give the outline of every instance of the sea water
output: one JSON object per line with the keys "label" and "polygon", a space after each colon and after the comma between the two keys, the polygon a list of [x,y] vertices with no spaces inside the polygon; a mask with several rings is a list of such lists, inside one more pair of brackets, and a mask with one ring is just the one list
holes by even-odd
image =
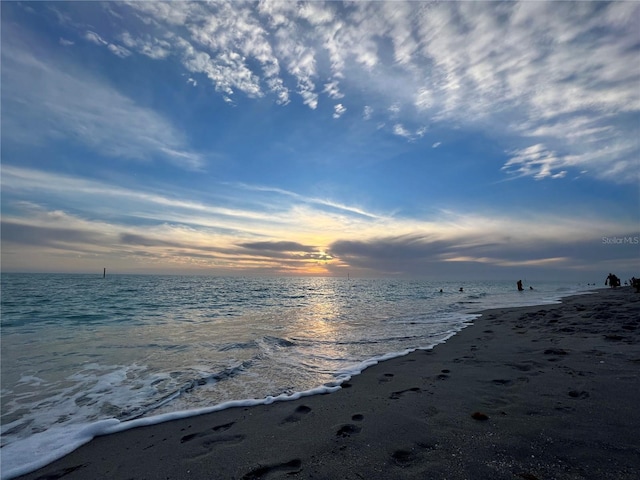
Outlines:
{"label": "sea water", "polygon": [[587,286],[556,283],[537,283],[534,290],[516,291],[514,282],[471,282],[441,283],[418,280],[325,278],[258,278],[179,276],[9,274],[1,274],[1,454],[2,478],[8,478],[38,468],[78,447],[96,435],[232,406],[267,403],[338,390],[342,382],[381,360],[432,347],[443,342],[474,320],[474,312],[487,308],[553,303],[563,296],[588,290]]}

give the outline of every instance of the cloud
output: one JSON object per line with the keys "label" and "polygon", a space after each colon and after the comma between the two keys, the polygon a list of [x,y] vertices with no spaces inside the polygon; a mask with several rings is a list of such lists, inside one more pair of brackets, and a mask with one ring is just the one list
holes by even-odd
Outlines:
{"label": "cloud", "polygon": [[75,44],[76,43],[72,41],[64,38],[60,36],[59,41],[60,45],[65,46],[71,46]]}
{"label": "cloud", "polygon": [[334,107],[334,111],[333,118],[336,119],[340,118],[346,111],[347,109],[341,104],[336,104]]}
{"label": "cloud", "polygon": [[[344,2],[218,2],[114,2],[102,7],[109,15],[107,24],[83,25],[59,11],[64,5],[52,9],[70,37],[84,39],[89,50],[109,49],[115,70],[128,67],[134,58],[178,69],[199,95],[214,90],[228,102],[260,100],[262,106],[270,101],[297,112],[296,102],[316,111],[306,114],[332,116],[352,132],[379,127],[390,145],[423,140],[425,149],[440,147],[429,132],[453,146],[449,132],[464,130],[488,138],[509,156],[502,164],[503,177],[561,183],[578,173],[617,183],[640,181],[638,133],[640,107],[637,23],[640,19],[638,2]],[[111,251],[121,259],[145,257],[145,261],[194,263],[212,268],[278,269],[278,261],[299,273],[317,260],[339,267],[356,266],[371,272],[396,273],[458,268],[465,266],[507,268],[550,266],[570,269],[607,262],[637,261],[637,252],[625,248],[602,251],[601,237],[611,233],[638,235],[623,221],[615,222],[605,217],[537,217],[522,211],[512,216],[450,212],[411,218],[317,195],[265,185],[215,184],[216,193],[182,190],[174,184],[130,187],[11,165],[11,156],[2,159],[4,245],[41,246],[68,254],[101,255]],[[188,146],[191,139],[164,116],[127,96],[91,73],[19,42],[24,33],[5,21],[2,54],[3,147],[57,144],[90,149],[94,163],[110,158],[168,162],[186,169],[201,170],[205,159]],[[80,50],[54,46],[51,51],[70,56]],[[35,208],[15,204],[19,198],[30,198]],[[346,106],[362,115],[343,116]],[[65,47],[74,43],[60,37],[58,43]],[[373,120],[359,128],[354,122]]]}
{"label": "cloud", "polygon": [[143,235],[130,233],[123,233],[119,235],[119,240],[122,244],[149,247],[172,247],[183,248],[187,245],[182,244],[182,243],[154,238],[147,235]]}
{"label": "cloud", "polygon": [[84,36],[85,39],[97,45],[103,46],[108,45],[108,42],[107,42],[101,38],[98,34],[92,31],[87,31]]}
{"label": "cloud", "polygon": [[397,122],[393,127],[393,133],[398,136],[402,137],[410,141],[413,141],[424,136],[427,130],[426,127],[419,127],[413,132],[409,130],[403,125]]}
{"label": "cloud", "polygon": [[[161,193],[153,189],[127,188],[121,185],[116,186],[108,183],[34,169],[22,168],[4,164],[2,168],[2,176],[0,180],[3,194],[20,196],[26,194],[40,198],[50,199],[74,209],[86,209],[88,215],[90,211],[106,213],[112,218],[119,215],[140,221],[143,225],[150,220],[168,221],[192,224],[209,228],[216,226],[215,220],[218,216],[227,219],[236,219],[240,222],[271,221],[277,224],[277,219],[265,219],[262,212],[212,205],[189,199],[188,192],[183,192],[184,198],[178,198],[175,187],[171,190],[157,186]],[[166,191],[174,191],[174,196],[166,196]]]}
{"label": "cloud", "polygon": [[412,138],[412,134],[401,124],[395,124],[393,128],[393,132],[394,134],[408,139]]}
{"label": "cloud", "polygon": [[90,232],[68,228],[58,228],[50,226],[39,226],[7,221],[2,221],[2,238],[3,242],[13,243],[27,246],[56,247],[77,248],[77,244],[95,244],[100,236]]}
{"label": "cloud", "polygon": [[[327,262],[333,259],[330,255],[315,247],[301,244],[301,243],[289,241],[269,241],[267,242],[251,242],[238,244],[238,246],[251,251],[253,256],[263,258],[283,260],[298,261],[305,264],[310,261],[313,262]],[[289,263],[290,267],[294,264]]]}
{"label": "cloud", "polygon": [[130,33],[125,31],[120,36],[121,40],[127,47],[136,51],[153,59],[158,60],[164,59],[170,55],[171,51],[171,46],[169,42],[165,40],[154,38],[147,34],[142,37],[134,39]]}
{"label": "cloud", "polygon": [[112,44],[109,44],[107,47],[109,51],[110,51],[117,56],[121,58],[125,58],[131,55],[131,52],[125,48],[124,47]]}
{"label": "cloud", "polygon": [[[597,232],[582,232],[582,237],[569,243],[561,236],[548,235],[533,242],[523,238],[502,238],[498,236],[486,237],[480,241],[468,232],[460,231],[451,236],[425,235],[416,234],[380,237],[360,240],[337,240],[330,245],[328,252],[336,260],[364,272],[444,277],[461,273],[481,278],[489,272],[498,278],[511,269],[532,272],[539,268],[547,277],[554,269],[563,277],[582,270],[604,270],[616,266],[628,272],[630,264],[638,266],[637,255],[637,245],[628,244],[618,249],[606,248]],[[626,238],[638,238],[636,234],[627,231]]]}
{"label": "cloud", "polygon": [[[367,212],[357,207],[264,186],[217,184],[214,189],[220,197],[208,195],[208,202],[190,197],[190,191],[167,193],[162,186],[128,188],[66,175],[4,165],[2,177],[3,209],[2,244],[3,268],[17,268],[11,258],[21,258],[20,262],[42,261],[44,255],[62,270],[108,258],[111,265],[130,271],[142,269],[210,268],[217,272],[310,273],[337,273],[340,268],[371,275],[395,274],[434,275],[492,269],[497,275],[500,269],[553,267],[572,271],[588,265],[593,269],[637,265],[637,245],[605,245],[602,237],[638,237],[637,225],[598,217],[589,218],[537,216],[518,211],[517,216],[476,215],[444,210],[428,218],[416,219]],[[49,204],[60,205],[54,210],[47,208]],[[15,199],[30,198],[29,204]]]}
{"label": "cloud", "polygon": [[[640,5],[635,2],[586,3],[560,2],[355,2],[349,3],[264,1],[259,3],[219,2],[128,2],[109,7],[113,13],[134,10],[144,27],[135,29],[133,23],[116,36],[127,49],[160,61],[178,57],[188,72],[205,75],[227,102],[238,92],[254,99],[272,95],[277,104],[288,105],[294,91],[302,102],[315,111],[325,95],[329,100],[346,99],[340,104],[362,105],[365,121],[378,111],[380,125],[409,142],[426,134],[425,124],[462,126],[500,139],[509,150],[524,150],[529,145],[543,144],[555,157],[544,165],[525,162],[516,174],[545,180],[576,170],[613,182],[633,182],[640,178],[634,163],[640,153],[637,141],[640,106],[637,24],[640,19]],[[126,53],[98,32],[85,29],[84,37],[122,55]]]}
{"label": "cloud", "polygon": [[339,85],[338,81],[334,80],[324,85],[326,86],[325,87],[324,92],[332,99],[339,99],[345,97],[343,96],[345,95],[340,92]]}
{"label": "cloud", "polygon": [[262,250],[280,252],[312,252],[316,250],[316,247],[303,245],[297,242],[287,241],[270,241],[268,242],[250,242],[237,244],[241,247],[254,250]]}
{"label": "cloud", "polygon": [[355,206],[346,205],[332,200],[306,196],[290,191],[283,189],[272,187],[257,185],[235,184],[239,188],[256,192],[264,192],[277,194],[277,195],[291,198],[300,203],[309,204],[333,210],[337,210],[341,213],[353,214],[367,218],[374,219],[382,218],[376,214]]}
{"label": "cloud", "polygon": [[401,110],[399,103],[395,103],[389,107],[388,108],[389,113],[390,112],[392,118],[398,118],[399,115]]}
{"label": "cloud", "polygon": [[[113,44],[106,41],[97,33],[89,30],[85,32],[84,37],[86,40],[90,42],[100,46],[104,46],[112,53],[117,56],[121,58],[125,58],[131,55],[131,52],[122,46]],[[61,38],[61,44],[67,46],[70,43],[63,43]],[[74,44],[72,41],[70,44]]]}
{"label": "cloud", "polygon": [[537,144],[524,149],[512,152],[512,156],[502,168],[510,174],[514,174],[517,176],[532,176],[538,180],[546,178],[556,179],[566,176],[567,170],[558,170],[571,164],[571,158],[560,158],[553,152],[547,150],[543,144]]}
{"label": "cloud", "polygon": [[[261,231],[272,231],[278,220],[268,225],[254,224],[252,233],[247,232],[251,221],[244,224],[244,232],[227,228],[211,228],[216,224],[237,224],[237,219],[211,216],[201,217],[190,215],[183,217],[184,223],[167,223],[172,215],[167,213],[155,222],[150,222],[148,216],[142,216],[133,224],[113,216],[109,222],[92,220],[60,210],[50,211],[37,205],[22,205],[20,216],[3,215],[2,238],[3,267],[11,269],[16,267],[12,260],[20,257],[19,268],[41,270],[42,266],[37,263],[45,257],[47,267],[64,271],[108,260],[111,266],[121,271],[135,271],[159,268],[168,271],[183,268],[215,268],[217,272],[246,272],[255,271],[272,272],[306,272],[319,262],[328,262],[332,258],[318,248],[291,241],[238,242],[239,238],[259,235]],[[138,210],[140,204],[129,202],[130,209]]]}
{"label": "cloud", "polygon": [[86,146],[103,156],[118,157],[141,160],[151,160],[158,157],[183,168],[194,170],[202,168],[203,161],[200,155],[187,149],[185,136],[173,127],[170,122],[152,110],[142,106],[85,72],[63,63],[37,58],[18,44],[5,42],[2,51],[3,73],[3,141],[17,142],[28,145],[63,140]]}
{"label": "cloud", "polygon": [[186,40],[178,38],[177,43],[182,51],[182,61],[189,72],[205,74],[215,85],[216,90],[224,93],[227,99],[234,94],[235,88],[254,98],[263,96],[258,77],[249,70],[240,54],[233,52],[228,52],[214,58],[207,53],[196,49]]}

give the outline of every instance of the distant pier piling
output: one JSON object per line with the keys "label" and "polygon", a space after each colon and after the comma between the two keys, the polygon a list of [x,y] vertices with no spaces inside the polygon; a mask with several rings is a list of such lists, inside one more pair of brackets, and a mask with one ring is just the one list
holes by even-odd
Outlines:
{"label": "distant pier piling", "polygon": [[106,266],[103,270],[103,278],[106,278]]}

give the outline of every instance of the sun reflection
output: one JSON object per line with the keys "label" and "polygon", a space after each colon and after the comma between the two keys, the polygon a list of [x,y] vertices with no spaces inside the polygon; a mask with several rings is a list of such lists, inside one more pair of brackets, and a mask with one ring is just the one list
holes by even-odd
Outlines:
{"label": "sun reflection", "polygon": [[337,278],[317,278],[306,284],[307,288],[304,305],[294,313],[290,326],[291,337],[295,339],[301,355],[307,358],[306,365],[319,372],[334,372],[345,367],[344,362],[351,357],[349,353],[347,344],[350,328],[346,312],[348,297],[343,289],[347,286]]}
{"label": "sun reflection", "polygon": [[340,311],[339,307],[333,300],[318,299],[309,309],[309,314],[306,319],[305,330],[316,338],[328,338],[335,339],[338,330],[337,325],[339,321],[333,321],[338,319]]}

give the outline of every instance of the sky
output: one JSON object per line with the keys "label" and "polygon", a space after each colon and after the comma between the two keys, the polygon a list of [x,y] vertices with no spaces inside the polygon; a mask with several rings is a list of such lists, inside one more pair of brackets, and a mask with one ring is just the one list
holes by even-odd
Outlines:
{"label": "sky", "polygon": [[624,278],[640,275],[640,2],[295,2],[290,0],[249,2],[1,2],[1,266],[3,272],[160,273],[165,274],[387,276],[444,279],[569,279],[602,282],[610,271]]}

